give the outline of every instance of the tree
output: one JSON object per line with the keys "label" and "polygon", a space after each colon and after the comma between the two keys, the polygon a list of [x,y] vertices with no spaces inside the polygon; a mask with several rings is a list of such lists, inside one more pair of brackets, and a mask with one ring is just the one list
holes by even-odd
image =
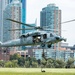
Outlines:
{"label": "tree", "polygon": [[73,68],[74,66],[74,59],[70,58],[69,58],[66,64],[66,68]]}
{"label": "tree", "polygon": [[37,60],[39,65],[41,64],[41,60],[39,59]]}
{"label": "tree", "polygon": [[10,61],[9,61],[5,63],[5,67],[13,67],[13,63]]}
{"label": "tree", "polygon": [[19,59],[18,57],[18,65],[22,67],[24,67],[25,63],[25,58],[24,57],[20,57]]}
{"label": "tree", "polygon": [[16,52],[14,55],[10,55],[10,60],[18,60],[18,58],[22,57],[18,54]]}
{"label": "tree", "polygon": [[13,67],[19,67],[18,64],[18,60],[13,60],[11,61],[13,65]]}
{"label": "tree", "polygon": [[54,66],[54,60],[50,58],[47,60],[47,62],[46,67],[49,68],[53,68]]}
{"label": "tree", "polygon": [[5,61],[0,61],[0,67],[4,67],[5,65]]}
{"label": "tree", "polygon": [[25,67],[28,68],[30,67],[30,62],[29,61],[25,61]]}
{"label": "tree", "polygon": [[65,62],[62,60],[57,59],[56,62],[55,67],[58,68],[64,68],[65,66]]}
{"label": "tree", "polygon": [[47,62],[43,57],[41,61],[41,66],[44,67],[46,67],[46,64]]}
{"label": "tree", "polygon": [[38,67],[42,66],[41,65],[41,60],[39,59],[37,60],[38,64]]}
{"label": "tree", "polygon": [[38,63],[36,62],[32,62],[32,66],[33,68],[37,68],[38,67]]}
{"label": "tree", "polygon": [[8,61],[5,63],[5,67],[18,67],[17,60],[12,60],[14,61]]}

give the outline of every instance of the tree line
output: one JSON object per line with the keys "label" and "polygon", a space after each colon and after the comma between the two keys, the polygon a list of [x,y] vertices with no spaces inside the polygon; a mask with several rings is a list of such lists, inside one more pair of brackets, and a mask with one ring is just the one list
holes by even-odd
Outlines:
{"label": "tree line", "polygon": [[74,59],[70,58],[65,62],[64,60],[60,59],[55,59],[57,60],[50,58],[48,59],[42,58],[42,60],[38,59],[37,61],[34,57],[26,57],[26,58],[21,56],[17,54],[12,55],[10,56],[10,60],[8,61],[1,61],[0,59],[0,67],[10,67],[10,68],[14,67],[12,68],[17,67],[21,67],[25,68],[23,67],[28,68],[42,68],[40,67],[45,68],[75,68],[74,61]]}

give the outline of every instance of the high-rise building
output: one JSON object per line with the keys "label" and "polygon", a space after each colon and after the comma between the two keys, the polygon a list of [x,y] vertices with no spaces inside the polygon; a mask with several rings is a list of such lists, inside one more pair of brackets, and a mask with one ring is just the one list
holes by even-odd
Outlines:
{"label": "high-rise building", "polygon": [[9,3],[13,2],[11,1],[13,0],[9,0]]}
{"label": "high-rise building", "polygon": [[[21,19],[23,23],[26,23],[26,0],[21,0],[22,4],[22,19]],[[25,46],[22,46],[22,50],[25,50]],[[25,33],[25,30],[22,30],[22,34]],[[22,24],[22,28],[25,28],[24,24],[23,26]]]}
{"label": "high-rise building", "polygon": [[3,2],[3,11],[8,4],[9,4],[9,0],[2,0]]}
{"label": "high-rise building", "polygon": [[2,30],[2,17],[3,19],[2,12],[2,0],[0,0],[0,41],[3,41],[1,40]]}
{"label": "high-rise building", "polygon": [[[25,23],[26,23],[26,0],[21,0],[22,4],[22,22]],[[22,34],[25,33],[25,30],[22,30]],[[22,27],[23,28],[25,28],[24,24]]]}
{"label": "high-rise building", "polygon": [[[22,5],[20,1],[18,0],[14,0],[8,5],[7,6],[4,11],[3,18],[3,42],[4,42],[15,39],[19,38],[19,37],[21,33],[21,31],[10,31],[8,30],[16,29],[20,29],[21,27],[21,25],[17,23],[11,22],[7,20],[6,19],[6,18],[10,18],[14,20],[21,21],[21,6],[22,8],[21,4]],[[16,49],[14,46],[13,50]]]}
{"label": "high-rise building", "polygon": [[[8,4],[9,4],[14,0],[0,0],[0,13],[1,11],[0,16],[0,23],[2,27],[3,23],[2,25],[3,21],[2,23],[3,20],[2,19],[3,14],[2,16],[3,12],[3,11]],[[22,9],[21,10],[22,12],[21,17],[21,21],[24,23],[26,23],[26,0],[18,0],[21,1],[22,5]],[[22,33],[25,33],[25,30],[22,30]],[[24,24],[22,27],[23,28],[25,28]],[[1,27],[0,31],[1,33],[1,28],[2,30],[1,26],[0,29]],[[14,1],[16,2],[17,0]],[[1,36],[0,39],[1,41]]]}
{"label": "high-rise building", "polygon": [[[26,23],[26,0],[20,0],[19,1],[21,1],[22,5],[22,9],[21,12],[22,10],[21,18],[21,22]],[[25,30],[23,30],[22,29],[22,34],[25,33]],[[9,3],[13,2],[11,1],[13,0],[9,0]],[[22,27],[24,29],[25,27],[23,24]],[[17,0],[14,0],[16,1],[17,1]]]}
{"label": "high-rise building", "polygon": [[[21,15],[21,22],[26,23],[26,0],[19,0],[22,4]],[[23,30],[22,29],[21,34],[25,33],[25,30]],[[13,0],[8,0],[8,1],[10,4]],[[26,26],[22,25],[22,28],[25,29],[25,27]],[[23,46],[22,49],[23,51],[25,48],[25,46]],[[15,0],[16,1],[18,0]]]}
{"label": "high-rise building", "polygon": [[[61,10],[56,6],[54,5],[56,4],[48,4],[46,8],[45,6],[40,13],[40,23],[41,27],[44,27],[49,30],[50,29],[54,29],[56,31],[52,31],[53,32],[60,36],[61,36]],[[57,44],[53,45],[53,48],[55,49],[59,48],[60,44]],[[51,30],[50,30],[50,31],[51,31]]]}
{"label": "high-rise building", "polygon": [[2,36],[3,23],[3,12],[5,8],[8,4],[8,0],[0,0],[0,41],[3,41],[3,36],[2,38],[3,34]]}

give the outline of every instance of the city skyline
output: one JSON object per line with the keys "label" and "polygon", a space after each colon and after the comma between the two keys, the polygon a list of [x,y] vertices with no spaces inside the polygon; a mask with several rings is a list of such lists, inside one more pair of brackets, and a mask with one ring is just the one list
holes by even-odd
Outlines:
{"label": "city skyline", "polygon": [[[19,16],[21,16],[21,11],[20,9],[18,12],[18,9],[16,13],[15,10],[16,12],[16,9],[15,9],[12,7],[14,10],[14,12],[11,13],[12,12],[8,12],[9,11],[11,10],[7,10],[8,13],[8,14],[12,13],[11,14],[13,13],[12,18],[13,19],[17,20],[18,19],[23,22],[26,22],[27,19],[27,23],[31,23],[30,24],[35,22],[36,17],[37,19],[37,26],[40,26],[40,12],[41,12],[43,8],[47,7],[48,4],[53,4],[61,10],[63,11],[64,10],[66,11],[66,9],[69,10],[67,9],[71,7],[72,6],[67,7],[68,5],[65,6],[66,2],[65,4],[64,3],[65,2],[62,3],[58,0],[59,1],[55,0],[51,1],[52,0],[45,1],[47,0],[42,1],[44,0],[40,0],[40,2],[36,0],[34,1],[35,0],[31,0],[32,2],[31,3],[29,2],[26,2],[27,6],[25,7],[27,7],[26,9],[24,8],[22,12],[22,16],[23,17],[20,17],[19,19]],[[51,49],[47,50],[47,53],[45,49],[45,51],[47,54],[46,53],[47,57],[51,58],[49,57],[58,58],[65,58],[65,54],[63,50],[62,52],[63,47],[62,49],[60,48],[61,49],[56,49],[53,51],[52,49],[50,50]],[[42,51],[39,51],[43,49],[37,49],[34,51],[33,52],[35,56],[35,58],[39,57],[39,55],[41,59]],[[60,20],[61,17],[61,13],[59,12],[61,12],[62,11],[58,11],[58,13],[59,13],[58,16],[56,16],[55,20],[58,18],[56,17],[60,18],[57,20],[60,21],[57,23],[55,24],[54,22],[55,26],[59,24],[58,23],[60,22],[61,18]],[[63,14],[64,16],[65,12],[62,12],[62,20],[62,21],[71,20],[71,19],[67,18],[69,17],[64,17]],[[69,53],[69,57],[71,53],[72,55],[71,51],[69,51],[67,52],[68,49],[64,48],[67,50],[65,51],[68,59],[68,55]],[[16,35],[14,31],[13,35],[14,36],[10,38],[14,38],[13,39],[18,37],[18,33],[16,33]],[[65,30],[64,28],[67,28],[66,26],[67,26],[69,26],[71,23],[68,25],[68,24],[62,26],[62,28],[62,30]],[[6,23],[2,25],[4,25],[5,26],[5,30],[7,27],[10,27],[5,25],[13,25],[11,24],[6,24],[7,23],[5,22],[2,23]],[[66,15],[72,14],[69,12],[71,11],[67,11]],[[15,26],[11,29],[17,28],[17,23],[16,26]],[[66,37],[62,32],[62,37],[63,35],[65,39]],[[58,27],[59,27],[62,25],[55,27],[58,29]],[[71,32],[69,36],[72,37],[71,34],[72,36]],[[47,2],[49,1],[53,2],[51,3]],[[8,16],[6,14],[4,18]],[[47,15],[50,15],[49,19],[51,18],[50,14]],[[48,16],[45,17],[47,17],[47,21],[48,20]],[[59,34],[61,31],[61,30],[59,30]],[[5,34],[8,32],[6,30]],[[5,35],[5,37],[7,40],[6,36],[8,35]],[[28,43],[31,39],[27,41]],[[70,41],[66,41],[70,44],[72,44],[68,42]],[[64,4],[65,5],[63,6],[62,8],[63,3]],[[20,12],[20,14],[18,15],[19,11]],[[72,0],[68,0],[69,2]],[[52,15],[54,13],[51,12]],[[20,19],[22,18],[24,20],[22,20]],[[50,22],[52,19],[48,22],[50,23]],[[29,6],[29,3],[31,4]],[[27,18],[24,17],[28,16],[27,17]],[[73,21],[72,25],[74,23]],[[23,1],[25,0],[20,0]],[[65,9],[63,8],[64,7],[65,7]],[[70,32],[72,31],[71,29]],[[62,51],[57,51],[60,50]],[[38,52],[38,57],[37,55]],[[27,9],[27,11],[25,10]],[[68,16],[70,17],[70,18],[72,17]],[[56,22],[58,21],[56,21],[54,21]],[[14,22],[13,24],[15,24]],[[70,28],[72,28],[71,26]],[[9,33],[8,36],[9,37]],[[9,38],[7,39],[9,40]],[[72,40],[74,40],[73,38]],[[74,45],[73,43],[72,45]],[[13,49],[15,49],[14,47]],[[27,13],[27,16],[26,14]],[[73,16],[74,18],[74,15]],[[65,26],[65,27],[63,27],[64,26]],[[50,33],[49,34],[50,36]],[[60,35],[61,37],[61,34]]]}
{"label": "city skyline", "polygon": [[[65,0],[67,1],[63,0],[59,1],[61,0],[47,0],[49,1],[46,0],[42,1],[44,0],[37,1],[39,0],[30,0],[32,1],[28,0],[27,1],[27,14],[26,23],[33,23],[37,17],[37,24],[39,27],[40,23],[40,11],[41,11],[43,7],[45,7],[49,4],[54,4],[59,7],[59,10],[60,8],[62,13],[61,14],[62,19],[61,17],[61,22],[62,22],[74,19],[75,17],[74,18],[75,14],[73,13],[75,13],[74,9],[75,7],[75,3],[74,5],[75,1],[73,0]],[[69,43],[69,45],[73,46],[75,43],[75,35],[73,34],[75,31],[74,26],[75,28],[74,24],[75,22],[71,22],[71,23],[62,24],[62,37],[67,38],[67,43]],[[32,14],[33,12],[33,16]],[[64,30],[66,31],[63,31]]]}
{"label": "city skyline", "polygon": [[[74,3],[75,1],[73,0],[65,0],[67,1],[63,0],[64,1],[56,0],[51,0],[53,1],[50,0],[46,1],[48,0],[43,0],[45,1],[41,0],[40,1],[34,0],[29,1],[31,0],[27,0],[26,4],[27,2],[26,8],[27,6],[26,10],[27,9],[26,13],[27,13],[26,17],[27,15],[26,19],[26,23],[34,23],[36,18],[37,18],[37,24],[39,27],[40,23],[40,11],[41,11],[44,6],[45,8],[48,4],[52,4],[52,3],[59,7],[60,8],[62,12],[62,16],[61,21],[62,22],[74,19],[75,14],[73,13],[75,13],[74,8],[75,7]],[[75,35],[73,34],[75,31],[74,26],[75,28],[74,24],[75,22],[71,22],[71,23],[62,24],[62,30],[62,37],[67,38],[67,43],[69,43],[69,45],[73,46],[75,43]],[[63,30],[67,30],[65,31],[63,31]]]}

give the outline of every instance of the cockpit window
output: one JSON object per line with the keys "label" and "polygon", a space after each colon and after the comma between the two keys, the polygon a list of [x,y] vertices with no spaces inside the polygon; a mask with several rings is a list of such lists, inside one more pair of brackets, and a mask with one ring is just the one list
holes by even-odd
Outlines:
{"label": "cockpit window", "polygon": [[44,34],[43,37],[43,39],[46,39],[47,38],[47,34]]}
{"label": "cockpit window", "polygon": [[25,35],[21,35],[23,36],[20,36],[20,38],[25,38]]}
{"label": "cockpit window", "polygon": [[50,33],[50,37],[53,37],[53,35],[54,34]]}

